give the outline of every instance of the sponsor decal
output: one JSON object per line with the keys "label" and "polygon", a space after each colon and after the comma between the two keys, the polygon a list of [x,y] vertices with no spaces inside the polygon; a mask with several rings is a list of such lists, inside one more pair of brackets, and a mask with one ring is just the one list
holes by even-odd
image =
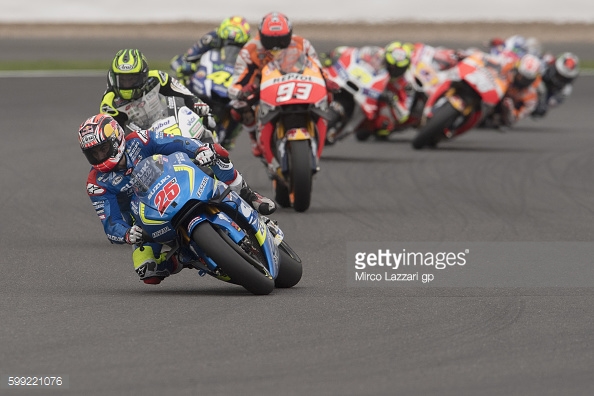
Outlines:
{"label": "sponsor decal", "polygon": [[190,234],[191,230],[192,230],[196,223],[200,222],[202,219],[202,217],[201,216],[197,216],[197,217],[193,219],[189,222],[187,230],[188,234]]}
{"label": "sponsor decal", "polygon": [[144,130],[137,130],[136,133],[137,137],[141,140],[144,145],[146,145],[147,144],[149,140],[149,136],[148,131]]}
{"label": "sponsor decal", "polygon": [[119,242],[124,242],[124,237],[119,237],[112,235],[108,234],[107,237],[110,241]]}
{"label": "sponsor decal", "polygon": [[169,226],[165,226],[167,227],[161,229],[157,231],[152,233],[151,236],[154,238],[156,238],[172,230],[171,229]]}
{"label": "sponsor decal", "polygon": [[312,77],[310,76],[306,76],[299,74],[298,74],[291,73],[284,76],[275,78],[272,80],[272,84],[276,84],[291,80],[296,80],[303,81],[312,82],[314,81]]}
{"label": "sponsor decal", "polygon": [[171,83],[171,85],[172,89],[181,93],[187,94],[191,94],[191,92],[177,80],[172,78]]}
{"label": "sponsor decal", "polygon": [[173,124],[175,124],[175,120],[173,117],[169,117],[169,118],[159,121],[151,127],[152,130],[157,131],[162,131],[166,128],[170,127]]}
{"label": "sponsor decal", "polygon": [[116,186],[123,181],[123,176],[122,175],[118,175],[113,178],[112,183],[115,187]]}
{"label": "sponsor decal", "polygon": [[151,190],[148,195],[148,199],[151,199],[154,194],[163,186],[163,184],[169,180],[171,176],[169,175],[167,175],[157,183]]}
{"label": "sponsor decal", "polygon": [[146,273],[147,266],[148,265],[144,264],[135,270],[140,277],[144,277]]}
{"label": "sponsor decal", "polygon": [[129,157],[134,161],[132,162],[136,161],[136,160],[140,153],[141,149],[141,148],[138,142],[136,140],[128,149],[128,153]]}
{"label": "sponsor decal", "polygon": [[203,193],[206,186],[209,178],[205,176],[202,180],[197,192],[197,196],[200,197]]}
{"label": "sponsor decal", "polygon": [[223,170],[229,170],[233,168],[233,164],[219,159],[219,160],[216,161],[216,163],[222,171]]}
{"label": "sponsor decal", "polygon": [[82,136],[81,140],[81,144],[85,146],[85,147],[97,141],[96,138],[95,134],[90,131],[88,132],[86,132],[84,136]]}
{"label": "sponsor decal", "polygon": [[88,183],[87,185],[87,189],[88,195],[93,195],[93,196],[97,195],[101,195],[105,193],[105,190],[101,187],[97,185],[92,183]]}
{"label": "sponsor decal", "polygon": [[266,235],[266,226],[263,220],[263,219],[260,218],[258,224],[258,232],[262,234],[262,235]]}
{"label": "sponsor decal", "polygon": [[244,217],[249,218],[252,214],[253,209],[249,206],[248,206],[246,202],[242,200],[240,204],[240,208],[239,208],[241,212]]}

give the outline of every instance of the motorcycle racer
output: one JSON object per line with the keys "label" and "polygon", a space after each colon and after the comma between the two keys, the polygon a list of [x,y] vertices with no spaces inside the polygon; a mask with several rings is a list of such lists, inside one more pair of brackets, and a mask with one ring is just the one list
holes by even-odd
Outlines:
{"label": "motorcycle racer", "polygon": [[525,54],[517,63],[515,67],[512,71],[512,79],[505,96],[502,100],[501,105],[502,114],[501,121],[504,126],[511,126],[532,113],[536,107],[538,99],[538,87],[541,81],[541,62],[537,56],[530,54]]}
{"label": "motorcycle racer", "polygon": [[[253,156],[260,157],[264,156],[262,146],[270,143],[270,136],[261,136],[259,142],[256,136],[256,120],[253,106],[257,100],[255,94],[259,89],[261,71],[263,67],[273,59],[278,52],[291,46],[306,54],[318,67],[322,68],[316,51],[310,41],[293,33],[292,23],[284,14],[277,12],[270,12],[263,17],[258,28],[258,35],[246,43],[240,52],[235,65],[235,69],[228,92],[231,99],[233,117],[243,125],[243,130],[247,131],[250,138]],[[319,118],[318,132],[321,142],[325,142],[326,128],[325,120]],[[331,91],[337,88],[335,84],[326,79],[327,88]],[[318,150],[319,154],[323,149],[323,144],[320,144]],[[267,163],[272,167],[271,162],[273,158],[268,158]]]}
{"label": "motorcycle racer", "polygon": [[574,54],[570,52],[566,52],[555,58],[553,55],[545,56],[543,60],[545,70],[542,76],[542,82],[539,87],[538,92],[538,103],[536,108],[532,114],[533,117],[541,117],[545,116],[549,109],[557,106],[564,102],[566,98],[571,95],[573,88],[573,81],[579,76],[579,58]]}
{"label": "motorcycle racer", "polygon": [[171,69],[176,72],[176,77],[182,81],[196,72],[200,59],[204,54],[212,49],[218,48],[222,48],[227,45],[235,45],[241,47],[248,42],[251,36],[251,31],[250,26],[246,19],[240,16],[233,16],[224,19],[216,29],[209,32],[204,35],[187,50],[185,54],[179,55],[173,58],[171,62]]}
{"label": "motorcycle racer", "polygon": [[[171,77],[165,72],[157,70],[151,70],[144,54],[137,49],[122,49],[117,52],[113,60],[107,75],[107,88],[103,95],[100,106],[100,113],[111,115],[124,130],[148,129],[154,121],[162,118],[160,96],[170,96],[182,98],[186,106],[202,117],[208,117],[208,124],[212,129],[212,122],[209,116],[210,112],[209,106],[194,95],[176,79]],[[208,131],[202,139],[214,142],[211,131]],[[130,122],[135,125],[127,127]]]}
{"label": "motorcycle racer", "polygon": [[[143,238],[142,229],[133,223],[130,206],[133,193],[131,178],[131,174],[136,164],[142,159],[155,154],[170,154],[181,151],[193,158],[197,164],[209,167],[217,178],[225,183],[261,214],[271,214],[277,209],[273,201],[260,195],[249,187],[241,175],[234,167],[226,150],[218,144],[204,143],[194,139],[147,130],[137,130],[125,136],[123,129],[112,116],[99,114],[88,118],[79,126],[78,135],[80,148],[92,167],[88,175],[86,187],[87,193],[100,220],[110,243],[136,245],[141,243]],[[159,284],[165,277],[178,272],[182,269],[175,257],[165,260],[165,253],[161,253],[162,244],[148,243],[142,247],[135,246],[133,253],[134,269],[145,284]]]}
{"label": "motorcycle racer", "polygon": [[412,98],[408,93],[410,84],[405,76],[405,72],[410,68],[414,48],[414,44],[395,41],[383,47],[383,58],[385,66],[390,76],[390,79],[378,103],[377,115],[375,122],[376,134],[379,136],[386,136],[399,125],[403,124],[409,117]]}

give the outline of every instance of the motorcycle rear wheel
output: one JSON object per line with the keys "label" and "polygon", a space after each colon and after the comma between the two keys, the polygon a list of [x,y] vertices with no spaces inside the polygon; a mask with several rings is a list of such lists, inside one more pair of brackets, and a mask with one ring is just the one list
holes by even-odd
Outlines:
{"label": "motorcycle rear wheel", "polygon": [[312,153],[308,140],[299,140],[297,141],[291,141],[288,149],[290,173],[290,184],[294,199],[293,204],[294,211],[303,212],[309,208],[311,202],[312,184]]}
{"label": "motorcycle rear wheel", "polygon": [[279,180],[275,180],[274,183],[275,196],[275,200],[280,206],[288,209],[291,205],[289,190],[286,186],[283,181]]}
{"label": "motorcycle rear wheel", "polygon": [[418,150],[424,148],[425,146],[434,147],[438,144],[441,139],[445,137],[444,130],[451,125],[460,113],[448,102],[437,109],[433,115],[433,117],[428,120],[426,125],[422,128],[412,142],[412,147]]}
{"label": "motorcycle rear wheel", "polygon": [[359,141],[367,141],[371,135],[371,132],[364,130],[357,130],[355,133],[356,139]]}
{"label": "motorcycle rear wheel", "polygon": [[247,290],[256,295],[266,295],[271,293],[274,288],[274,281],[270,275],[264,273],[246,260],[236,249],[240,249],[229,237],[225,237],[217,232],[210,223],[204,222],[196,227],[192,235],[193,239],[208,256],[220,267],[223,272],[231,278],[231,282],[242,286]]}

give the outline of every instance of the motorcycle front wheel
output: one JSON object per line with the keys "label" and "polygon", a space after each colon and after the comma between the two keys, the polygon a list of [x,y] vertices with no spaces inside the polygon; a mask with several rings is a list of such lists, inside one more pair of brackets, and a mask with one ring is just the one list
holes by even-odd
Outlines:
{"label": "motorcycle front wheel", "polygon": [[284,240],[278,247],[279,249],[280,259],[279,272],[275,280],[275,287],[280,288],[289,288],[295,286],[300,280],[302,276],[302,262],[298,255],[293,250]]}
{"label": "motorcycle front wheel", "polygon": [[290,180],[291,189],[293,196],[293,207],[296,212],[305,212],[310,206],[312,189],[312,153],[308,140],[298,140],[296,141],[291,141],[288,149]]}
{"label": "motorcycle front wheel", "polygon": [[434,147],[438,144],[441,139],[445,137],[444,130],[450,126],[458,116],[460,114],[448,101],[434,111],[433,117],[428,120],[426,124],[419,132],[412,142],[413,149],[423,149],[425,146]]}
{"label": "motorcycle front wheel", "polygon": [[231,278],[231,282],[242,286],[247,290],[256,295],[265,295],[269,294],[273,291],[275,284],[270,274],[265,273],[260,269],[253,265],[238,252],[242,249],[232,241],[226,234],[217,232],[210,223],[205,222],[195,227],[192,237],[194,241],[217,265],[225,274]]}

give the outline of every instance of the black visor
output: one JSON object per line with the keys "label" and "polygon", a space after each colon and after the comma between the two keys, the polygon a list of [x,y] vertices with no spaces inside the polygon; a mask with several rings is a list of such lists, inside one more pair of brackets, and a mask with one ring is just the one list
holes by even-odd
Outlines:
{"label": "black visor", "polygon": [[519,74],[515,76],[514,85],[519,88],[525,88],[531,85],[535,80],[534,78],[530,79],[527,78]]}
{"label": "black visor", "polygon": [[291,42],[292,33],[281,36],[269,36],[261,35],[261,42],[264,48],[268,50],[279,49],[284,49],[288,47]]}
{"label": "black visor", "polygon": [[100,144],[89,149],[83,150],[84,154],[91,165],[97,165],[104,162],[115,154],[115,150],[116,152],[118,148],[114,148],[113,144],[110,140],[106,140]]}
{"label": "black visor", "polygon": [[118,89],[132,89],[139,88],[143,86],[146,80],[146,74],[142,73],[136,73],[132,74],[116,74],[117,84]]}

